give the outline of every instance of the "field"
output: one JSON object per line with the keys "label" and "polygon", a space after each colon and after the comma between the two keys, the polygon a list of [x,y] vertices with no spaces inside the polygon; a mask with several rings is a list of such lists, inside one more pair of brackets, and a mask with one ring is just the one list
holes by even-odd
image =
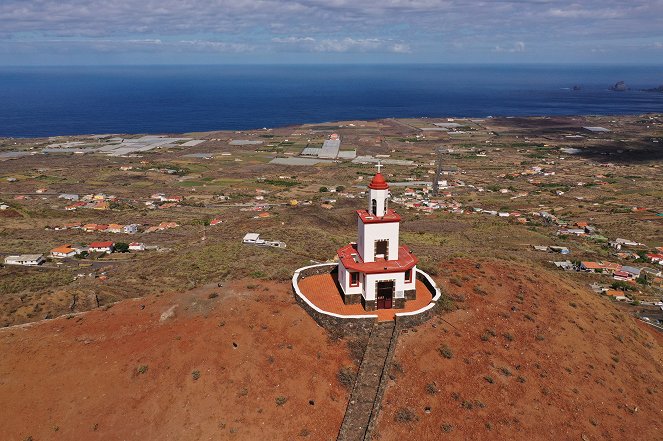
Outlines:
{"label": "field", "polygon": [[[402,216],[401,237],[453,301],[453,310],[401,335],[374,439],[387,440],[416,436],[423,439],[623,439],[637,429],[640,439],[657,440],[660,434],[662,335],[636,318],[642,303],[662,300],[660,280],[644,279],[616,285],[611,274],[557,270],[551,261],[598,261],[663,270],[643,256],[663,246],[663,115],[636,116],[456,119],[459,128],[426,131],[447,118],[342,122],[239,132],[216,132],[166,135],[204,140],[196,146],[171,145],[124,157],[92,153],[42,153],[41,149],[55,142],[90,141],[85,136],[50,139],[0,139],[0,152],[27,152],[31,155],[0,161],[0,255],[44,254],[48,261],[39,267],[0,266],[0,378],[0,404],[5,410],[0,422],[12,439],[335,439],[350,395],[345,385],[361,357],[361,344],[351,339],[334,340],[295,304],[288,282],[296,267],[333,260],[337,248],[357,239],[355,210],[366,207],[365,188],[375,170],[374,164],[340,160],[309,166],[271,165],[273,158],[296,156],[305,147],[320,147],[332,132],[340,134],[343,149],[382,160],[392,195],[391,206]],[[96,241],[145,244],[147,250],[56,259],[48,251],[64,244],[86,246]],[[241,243],[246,232],[287,244],[286,248],[258,247]],[[632,301],[628,304],[590,290],[590,284],[617,289]],[[577,224],[590,226],[592,232],[578,236],[558,233]],[[534,250],[533,245],[568,247],[569,255]],[[608,244],[619,237],[642,244],[618,250]],[[108,224],[137,225],[137,233],[111,232]],[[430,192],[439,161],[442,184],[438,196]],[[75,208],[65,195],[75,195],[86,203]],[[583,127],[606,127],[609,132],[593,132]],[[412,166],[390,164],[391,160],[412,161]],[[174,317],[159,320],[174,305]],[[263,142],[237,146],[237,140]]]}

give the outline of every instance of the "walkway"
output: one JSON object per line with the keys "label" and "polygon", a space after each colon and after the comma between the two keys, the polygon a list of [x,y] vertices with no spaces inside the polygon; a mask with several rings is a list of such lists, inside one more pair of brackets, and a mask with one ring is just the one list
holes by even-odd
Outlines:
{"label": "walkway", "polygon": [[394,321],[376,324],[372,331],[351,395],[350,400],[336,441],[366,441],[370,436],[369,428],[372,421],[376,420],[379,412],[383,392],[380,387],[383,382],[383,376],[388,375],[388,368],[390,349],[395,346],[397,338]]}

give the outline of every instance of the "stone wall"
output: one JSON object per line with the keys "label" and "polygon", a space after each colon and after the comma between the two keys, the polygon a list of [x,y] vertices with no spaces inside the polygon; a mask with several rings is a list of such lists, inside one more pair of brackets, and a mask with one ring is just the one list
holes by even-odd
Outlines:
{"label": "stone wall", "polygon": [[330,332],[333,337],[341,337],[353,335],[358,335],[370,332],[376,320],[377,316],[373,315],[359,316],[341,316],[316,309],[306,302],[298,292],[298,282],[302,279],[309,276],[332,273],[337,270],[337,264],[323,264],[302,268],[297,271],[293,277],[293,290],[296,300],[313,319],[321,326]]}

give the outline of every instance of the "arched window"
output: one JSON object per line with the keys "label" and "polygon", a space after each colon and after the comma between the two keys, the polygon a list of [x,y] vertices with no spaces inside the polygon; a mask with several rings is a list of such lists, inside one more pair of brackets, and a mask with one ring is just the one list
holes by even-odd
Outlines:
{"label": "arched window", "polygon": [[385,198],[384,201],[384,208],[385,214],[388,208],[388,198]]}
{"label": "arched window", "polygon": [[373,215],[377,215],[377,203],[376,199],[372,199],[372,203],[371,205],[372,209],[372,213]]}

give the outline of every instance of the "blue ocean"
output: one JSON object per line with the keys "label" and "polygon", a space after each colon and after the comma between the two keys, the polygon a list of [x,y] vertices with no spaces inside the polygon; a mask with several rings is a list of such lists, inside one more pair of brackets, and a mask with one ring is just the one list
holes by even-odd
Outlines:
{"label": "blue ocean", "polygon": [[[231,66],[4,67],[0,68],[0,137],[26,137],[102,133],[178,133],[195,131],[236,130],[355,119],[373,119],[391,117],[471,117],[537,115],[615,114],[637,114],[663,111],[663,93],[641,91],[663,85],[663,66],[612,67],[608,66],[564,66],[374,65],[304,65],[298,66],[240,65]],[[620,92],[609,91],[609,87],[621,80],[631,89]]]}

